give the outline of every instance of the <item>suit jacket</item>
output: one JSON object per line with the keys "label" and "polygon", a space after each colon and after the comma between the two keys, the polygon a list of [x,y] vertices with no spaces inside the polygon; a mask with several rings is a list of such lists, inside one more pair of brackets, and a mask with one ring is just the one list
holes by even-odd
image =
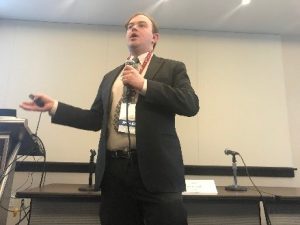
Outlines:
{"label": "suit jacket", "polygon": [[[153,55],[145,76],[147,80],[147,91],[144,96],[140,95],[137,102],[136,109],[136,145],[138,161],[141,177],[146,188],[152,192],[180,192],[185,190],[184,168],[180,144],[175,127],[175,115],[193,116],[199,111],[199,103],[198,98],[191,86],[186,70],[185,65],[181,62],[157,57]],[[108,119],[111,108],[111,89],[115,80],[125,65],[121,65],[105,75],[101,83],[96,97],[90,109],[82,109],[59,102],[57,110],[55,114],[52,118],[51,122],[83,129],[97,131],[101,129],[101,135],[98,148],[98,152],[95,175],[96,179],[95,184],[96,191],[101,188],[101,181],[103,177],[105,166]]]}

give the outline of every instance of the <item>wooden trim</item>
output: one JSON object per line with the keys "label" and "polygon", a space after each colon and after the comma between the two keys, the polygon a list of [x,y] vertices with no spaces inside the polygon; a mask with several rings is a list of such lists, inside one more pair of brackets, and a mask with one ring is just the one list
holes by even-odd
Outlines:
{"label": "wooden trim", "polygon": [[[250,166],[248,169],[250,176],[263,177],[295,177],[295,171],[298,168],[286,167],[269,167]],[[232,176],[232,166],[207,166],[189,165],[185,165],[185,174],[188,175],[223,176]],[[75,173],[89,173],[89,163],[73,162],[46,162],[45,168],[46,172],[58,172]],[[16,167],[16,172],[40,172],[44,169],[43,162],[34,162],[25,161],[21,162],[17,162]],[[247,176],[245,167],[238,167],[238,176]]]}
{"label": "wooden trim", "polygon": [[[295,170],[297,170],[297,168],[287,167],[264,167],[254,166],[250,166],[249,165],[248,170],[250,176],[263,177],[295,177]],[[208,175],[225,176],[229,176],[233,174],[232,167],[228,166],[200,166],[186,165],[185,168],[185,174],[188,175]],[[245,167],[238,167],[237,172],[238,176],[247,176],[246,170]]]}

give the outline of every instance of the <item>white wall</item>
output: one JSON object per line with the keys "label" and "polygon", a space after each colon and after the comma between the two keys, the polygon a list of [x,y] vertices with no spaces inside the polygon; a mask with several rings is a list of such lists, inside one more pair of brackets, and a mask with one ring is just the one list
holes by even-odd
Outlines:
{"label": "white wall", "polygon": [[[160,56],[185,61],[193,85],[200,98],[201,109],[199,114],[192,118],[177,117],[177,126],[183,149],[185,163],[196,165],[230,165],[231,159],[224,155],[223,150],[228,147],[241,152],[249,166],[283,166],[300,167],[300,142],[298,136],[300,132],[300,105],[299,76],[300,38],[274,35],[162,30],[162,36],[155,53]],[[100,81],[105,73],[121,63],[127,56],[123,29],[118,27],[41,23],[0,20],[0,108],[17,108],[20,102],[27,99],[29,93],[44,92],[62,101],[87,108],[91,105]],[[87,162],[89,158],[89,149],[96,148],[99,134],[50,124],[49,115],[43,115],[39,133],[47,148],[48,161],[64,161]],[[300,181],[297,171],[295,178],[255,178],[256,185],[277,186],[291,186],[300,187]],[[61,174],[49,173],[47,183],[63,182],[70,183],[83,183],[88,178],[81,174]],[[18,110],[18,116],[28,118],[30,127],[34,132],[39,114]],[[232,184],[232,177],[198,177],[198,178],[215,179],[218,186]],[[16,173],[13,192],[27,179],[27,173]],[[250,185],[248,178],[239,178],[239,184]],[[32,186],[38,186],[39,179],[36,173]]]}
{"label": "white wall", "polygon": [[[290,138],[292,153],[293,163],[296,168],[300,168],[300,106],[300,65],[299,61],[300,55],[300,36],[296,37],[288,36],[284,36],[282,44],[282,57],[283,61],[285,78],[286,88],[287,103],[289,124]],[[300,184],[300,176],[296,172],[295,183],[299,188]]]}
{"label": "white wall", "polygon": [[[293,166],[291,151],[282,55],[281,41],[280,36],[231,33],[221,33],[168,30],[161,30],[161,39],[155,52],[160,56],[185,61],[193,85],[200,98],[201,111],[195,118],[177,117],[177,127],[181,139],[185,164],[198,165],[228,165],[230,160],[222,152],[228,147],[240,152],[244,156],[247,163],[252,166]],[[44,92],[57,99],[81,107],[88,108],[94,99],[99,83],[106,72],[123,62],[128,55],[125,43],[125,36],[123,28],[113,27],[78,25],[11,21],[0,21],[0,65],[1,83],[0,108],[17,108],[20,102],[27,99],[28,93]],[[39,130],[40,137],[44,140],[47,150],[48,161],[76,161],[86,162],[89,157],[89,149],[96,148],[99,134],[50,124],[48,115],[44,115]],[[18,110],[18,116],[28,118],[31,129],[35,130],[38,114]]]}

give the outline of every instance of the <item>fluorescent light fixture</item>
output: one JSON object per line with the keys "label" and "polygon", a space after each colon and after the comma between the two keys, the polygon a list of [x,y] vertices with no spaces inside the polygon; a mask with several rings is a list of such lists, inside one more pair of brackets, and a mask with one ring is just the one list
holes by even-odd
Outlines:
{"label": "fluorescent light fixture", "polygon": [[247,5],[251,3],[251,0],[242,0],[241,4],[243,5]]}

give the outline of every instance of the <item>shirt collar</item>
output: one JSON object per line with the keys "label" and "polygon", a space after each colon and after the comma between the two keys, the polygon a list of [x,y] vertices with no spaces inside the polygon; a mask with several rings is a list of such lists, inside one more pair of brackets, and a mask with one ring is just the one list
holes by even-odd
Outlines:
{"label": "shirt collar", "polygon": [[[149,52],[146,52],[138,56],[139,61],[141,65],[144,63],[145,59],[147,56]],[[131,60],[135,57],[132,56],[131,55],[129,59]]]}

